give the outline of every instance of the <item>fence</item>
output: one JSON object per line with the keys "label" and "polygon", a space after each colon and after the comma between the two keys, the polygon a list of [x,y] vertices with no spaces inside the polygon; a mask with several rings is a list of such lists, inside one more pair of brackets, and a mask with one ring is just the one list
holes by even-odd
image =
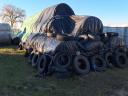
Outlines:
{"label": "fence", "polygon": [[119,34],[119,37],[123,39],[127,47],[128,47],[128,27],[112,27],[104,26],[103,32],[115,32]]}

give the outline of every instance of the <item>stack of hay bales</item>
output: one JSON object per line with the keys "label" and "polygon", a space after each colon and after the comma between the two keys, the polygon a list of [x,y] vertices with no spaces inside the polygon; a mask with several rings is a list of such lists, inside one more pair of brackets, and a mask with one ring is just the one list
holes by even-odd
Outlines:
{"label": "stack of hay bales", "polygon": [[[71,7],[66,4],[62,3],[56,5],[55,6],[49,7],[45,9],[37,14],[29,18],[25,21],[24,21],[22,29],[23,31],[25,28],[26,33],[25,34],[22,38],[22,41],[21,45],[25,43],[26,43],[26,46],[24,47],[30,48],[29,44],[30,45],[36,46],[32,48],[35,50],[38,49],[42,49],[43,50],[48,49],[40,42],[42,42],[46,41],[42,39],[43,37],[41,36],[42,38],[38,38],[37,33],[38,34],[39,33],[44,36],[45,40],[48,36],[49,32],[51,36],[49,37],[55,37],[53,38],[57,39],[57,37],[63,41],[64,39],[69,41],[70,40],[76,40],[76,38],[82,35],[86,35],[84,37],[89,40],[90,39],[95,41],[96,40],[100,40],[99,35],[102,34],[103,30],[103,26],[102,22],[99,18],[92,16],[81,16],[75,15],[75,14]],[[53,46],[58,44],[52,43],[50,44],[52,45],[49,49],[53,48],[52,47]],[[33,39],[33,34],[35,35]],[[63,35],[62,36],[58,36],[59,33],[59,35]],[[68,37],[64,38],[66,37],[64,36],[70,36]],[[37,43],[32,43],[35,42],[38,41]],[[35,34],[36,32],[37,34]],[[29,37],[30,35],[30,39]],[[38,51],[40,50],[36,50]],[[87,37],[89,38],[86,38]],[[32,39],[34,40],[31,40]]]}
{"label": "stack of hay bales", "polygon": [[[75,74],[84,75],[88,74],[91,70],[100,72],[104,71],[112,66],[116,66],[117,67],[122,68],[126,67],[128,63],[126,53],[125,46],[121,43],[117,33],[103,33],[103,26],[102,21],[98,18],[94,16],[81,16],[75,15],[73,11],[67,4],[62,3],[48,8],[43,11],[37,16],[36,20],[29,25],[29,27],[24,27],[28,32],[29,34],[24,41],[23,45],[26,50],[26,56],[29,56],[29,60],[33,67],[37,68],[37,69],[40,74],[47,75],[50,73],[60,73],[63,77],[63,74]],[[30,23],[32,19],[30,17]]]}
{"label": "stack of hay bales", "polygon": [[4,45],[11,44],[11,28],[9,24],[4,23],[0,23],[0,45]]}
{"label": "stack of hay bales", "polygon": [[[58,34],[65,35],[69,35],[75,37],[79,36],[80,35],[91,34],[92,37],[92,34],[94,39],[96,34],[97,35],[102,34],[103,29],[103,25],[101,21],[101,20],[96,17],[92,16],[81,16],[75,15],[74,11],[70,8],[71,7],[66,4],[62,3],[54,6],[50,7],[47,8],[35,15],[29,18],[25,21],[24,22],[22,28],[23,32],[25,28],[25,30],[26,32],[22,38],[22,42],[26,42],[27,39],[31,33],[40,33],[48,35],[47,34],[47,33]],[[41,39],[37,41],[39,42]],[[43,47],[41,46],[39,47],[41,47],[40,49]]]}
{"label": "stack of hay bales", "polygon": [[51,20],[52,22],[51,18],[52,20],[54,16],[70,16],[75,14],[74,12],[67,4],[61,3],[62,4],[58,4],[54,6],[44,9],[43,11],[36,14],[32,16],[25,20],[22,26],[22,30],[23,32],[25,28],[27,30],[25,30],[26,32],[22,38],[22,42],[25,42],[27,38],[31,33],[39,32],[43,33],[44,31],[45,33],[46,27],[50,22]]}

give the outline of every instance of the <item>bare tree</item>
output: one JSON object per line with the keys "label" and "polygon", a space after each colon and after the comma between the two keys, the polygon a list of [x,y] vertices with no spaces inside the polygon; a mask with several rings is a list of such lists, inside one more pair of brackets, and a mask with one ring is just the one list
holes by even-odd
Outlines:
{"label": "bare tree", "polygon": [[25,11],[12,5],[5,5],[2,10],[1,14],[2,18],[3,21],[8,22],[11,26],[13,29],[14,24],[18,22],[21,22],[22,23],[25,17]]}

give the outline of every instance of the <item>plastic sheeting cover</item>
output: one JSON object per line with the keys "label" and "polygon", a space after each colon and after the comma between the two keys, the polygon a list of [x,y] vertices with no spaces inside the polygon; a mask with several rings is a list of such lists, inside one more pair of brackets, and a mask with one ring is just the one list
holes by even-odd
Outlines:
{"label": "plastic sheeting cover", "polygon": [[61,3],[54,6],[46,8],[43,12],[42,10],[42,12],[37,20],[34,25],[33,30],[34,31],[40,32],[44,32],[43,27],[45,27],[45,26],[49,21],[51,19],[55,16],[59,15],[60,16],[65,16],[63,15],[70,16],[76,14],[74,12],[70,7],[69,5],[68,7],[68,5],[64,3]]}
{"label": "plastic sheeting cover", "polygon": [[5,23],[0,23],[0,32],[11,32],[11,28],[9,24]]}
{"label": "plastic sheeting cover", "polygon": [[96,17],[92,16],[79,16],[74,15],[70,16],[56,16],[49,21],[45,27],[46,28],[42,27],[42,30],[45,30],[45,32],[48,32],[62,34],[70,34],[76,36],[80,35],[93,33],[94,35],[94,33],[97,34],[101,34],[103,31],[103,25],[100,19]]}
{"label": "plastic sheeting cover", "polygon": [[54,38],[49,38],[45,35],[43,34],[38,33],[34,34],[31,34],[27,40],[26,45],[27,50],[29,48],[33,48],[34,50],[38,50],[40,52],[47,52],[45,53],[49,52],[54,51],[56,47],[60,44],[60,41],[59,41]]}
{"label": "plastic sheeting cover", "polygon": [[38,32],[45,33],[49,32],[51,33],[66,34],[76,36],[91,33],[99,34],[102,33],[103,29],[103,25],[100,19],[96,17],[92,16],[80,16],[74,15],[74,11],[66,4],[65,3],[61,3],[61,4],[56,5],[45,9],[45,10],[34,16],[33,16],[26,21],[24,22],[23,27],[25,31],[27,31],[22,38],[22,41],[25,42],[28,36],[33,32]]}
{"label": "plastic sheeting cover", "polygon": [[5,44],[3,45],[7,44],[11,44],[11,36],[10,32],[0,32],[0,45],[2,45]]}
{"label": "plastic sheeting cover", "polygon": [[91,34],[89,33],[101,34],[103,31],[103,26],[102,22],[99,18],[92,16],[74,16],[76,15],[70,17],[75,21],[75,27],[72,33],[76,35]]}
{"label": "plastic sheeting cover", "polygon": [[45,32],[55,33],[60,34],[71,34],[74,29],[75,25],[74,19],[73,21],[70,17],[71,16],[56,16],[52,18],[47,24],[45,28]]}
{"label": "plastic sheeting cover", "polygon": [[11,28],[9,24],[5,23],[0,23],[0,45],[1,45],[5,44],[3,45],[7,44],[11,44],[11,38],[12,40],[11,35]]}
{"label": "plastic sheeting cover", "polygon": [[28,36],[33,32],[33,28],[34,24],[37,20],[38,19],[40,14],[42,13],[40,12],[28,18],[24,21],[22,26],[21,31],[25,32],[25,33],[22,38],[21,40],[24,42],[25,42]]}

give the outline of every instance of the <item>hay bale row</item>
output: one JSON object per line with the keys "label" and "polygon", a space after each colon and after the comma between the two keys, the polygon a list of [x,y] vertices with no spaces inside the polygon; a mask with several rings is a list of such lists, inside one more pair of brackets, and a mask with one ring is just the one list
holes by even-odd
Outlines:
{"label": "hay bale row", "polygon": [[103,29],[103,25],[100,19],[96,17],[92,16],[79,16],[75,15],[74,11],[70,8],[71,7],[66,4],[63,3],[56,5],[45,9],[41,12],[33,16],[26,20],[23,24],[23,31],[26,27],[26,32],[22,39],[23,42],[25,42],[25,41],[30,34],[35,32],[46,33],[52,33],[63,34],[67,34],[71,35],[76,36],[84,34],[93,33],[99,34],[102,33]]}

